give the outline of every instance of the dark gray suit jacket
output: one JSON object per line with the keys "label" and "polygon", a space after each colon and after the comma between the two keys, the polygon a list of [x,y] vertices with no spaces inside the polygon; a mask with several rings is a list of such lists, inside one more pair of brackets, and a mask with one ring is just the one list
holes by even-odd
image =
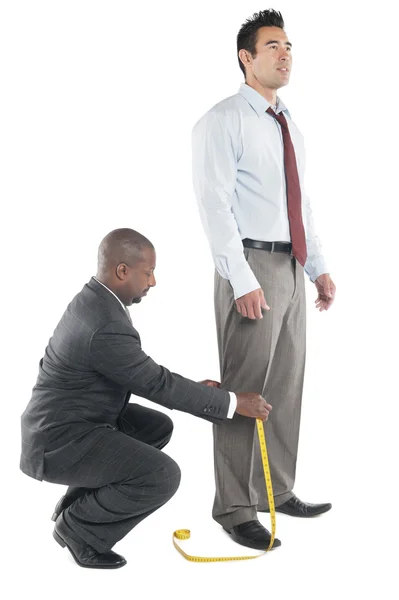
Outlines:
{"label": "dark gray suit jacket", "polygon": [[159,365],[143,352],[139,336],[117,298],[93,278],[75,297],[65,311],[49,342],[39,366],[39,375],[29,403],[21,418],[22,428],[22,450],[20,467],[23,472],[39,481],[43,479],[44,453],[60,452],[64,458],[69,452],[75,456],[83,456],[87,451],[87,433],[95,428],[115,427],[132,393],[171,409],[177,409],[217,423],[227,418],[230,399],[228,392],[217,388],[208,387],[180,376]]}

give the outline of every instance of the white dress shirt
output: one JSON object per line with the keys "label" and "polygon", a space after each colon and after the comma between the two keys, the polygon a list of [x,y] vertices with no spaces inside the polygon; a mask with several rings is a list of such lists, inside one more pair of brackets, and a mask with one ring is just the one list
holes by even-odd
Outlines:
{"label": "white dress shirt", "polygon": [[[192,136],[193,154],[193,182],[203,225],[209,241],[216,269],[222,277],[231,281],[235,299],[261,287],[244,256],[242,239],[249,238],[253,240],[291,242],[288,216],[284,162],[284,149],[280,123],[265,111],[271,104],[248,84],[242,84],[238,93],[220,102],[204,115],[194,127]],[[302,195],[302,214],[305,231],[308,257],[304,268],[312,282],[328,271],[322,252],[320,241],[316,234],[310,203],[304,189],[305,154],[303,136],[292,120],[284,104],[279,100],[276,109],[277,113],[284,112],[294,146]]]}
{"label": "white dress shirt", "polygon": [[[236,396],[233,392],[229,392],[230,396],[230,403],[227,418],[232,418],[235,412],[237,405],[237,400]],[[111,290],[104,284],[95,277],[93,275],[93,278],[114,296],[118,301],[126,312],[128,312],[129,318],[131,321],[128,309],[122,302],[115,293]]]}

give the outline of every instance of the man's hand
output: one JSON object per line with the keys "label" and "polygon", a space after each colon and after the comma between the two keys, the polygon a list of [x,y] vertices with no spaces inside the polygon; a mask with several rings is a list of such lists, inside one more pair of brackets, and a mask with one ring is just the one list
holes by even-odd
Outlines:
{"label": "man's hand", "polygon": [[268,306],[264,296],[263,290],[259,288],[236,299],[236,303],[237,311],[244,317],[251,319],[262,319],[263,317],[261,309],[270,310],[270,307]]}
{"label": "man's hand", "polygon": [[212,380],[207,379],[205,380],[199,382],[197,382],[210,387],[215,387],[220,388],[220,383]]}
{"label": "man's hand", "polygon": [[321,312],[327,310],[331,307],[333,303],[335,298],[336,288],[329,274],[322,274],[316,279],[315,284],[316,288],[318,292],[318,297],[315,302],[317,308]]}
{"label": "man's hand", "polygon": [[258,394],[254,393],[240,393],[236,394],[237,398],[237,405],[236,412],[243,416],[262,419],[262,421],[266,421],[268,419],[269,413],[272,409],[272,406],[266,402],[264,398]]}

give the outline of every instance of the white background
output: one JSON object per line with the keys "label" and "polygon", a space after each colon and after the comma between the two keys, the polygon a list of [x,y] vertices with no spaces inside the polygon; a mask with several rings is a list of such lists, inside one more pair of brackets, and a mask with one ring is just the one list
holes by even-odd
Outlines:
{"label": "white background", "polygon": [[[172,530],[183,527],[192,529],[192,539],[184,545],[188,552],[212,556],[247,553],[232,541],[211,518],[214,487],[211,424],[186,414],[172,412],[176,430],[167,451],[182,466],[182,485],[170,503],[148,518],[114,548],[129,560],[126,568],[111,572],[80,569],[52,538],[51,512],[64,487],[31,480],[19,471],[20,415],[28,402],[46,344],[68,302],[95,273],[97,246],[104,235],[116,227],[133,227],[149,237],[157,247],[157,286],[131,314],[148,354],[166,367],[196,380],[219,377],[213,310],[213,266],[192,190],[190,137],[193,125],[213,104],[236,92],[243,79],[235,56],[235,35],[246,18],[269,5],[251,1],[176,2],[2,0],[0,20],[1,67],[2,343],[2,586],[9,591],[2,597],[65,598],[158,598],[166,595],[237,599],[259,596],[308,599],[396,597],[397,529],[397,301],[398,113],[395,2],[276,2],[273,7],[282,11],[293,47],[294,67],[291,82],[280,94],[305,136],[307,152],[307,187],[338,296],[331,311],[320,314],[314,309],[315,287],[308,281],[308,355],[296,487],[297,496],[309,502],[332,501],[333,511],[315,520],[297,520],[278,514],[277,527],[282,547],[258,560],[240,563],[196,564],[187,562],[172,548]],[[268,516],[259,518],[268,527]]]}

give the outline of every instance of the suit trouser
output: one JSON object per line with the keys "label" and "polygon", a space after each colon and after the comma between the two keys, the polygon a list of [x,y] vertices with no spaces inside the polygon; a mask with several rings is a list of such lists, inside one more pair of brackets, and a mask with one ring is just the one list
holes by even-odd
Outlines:
{"label": "suit trouser", "polygon": [[64,518],[77,542],[85,542],[101,553],[109,550],[142,520],[167,502],[177,490],[180,482],[180,469],[172,459],[159,450],[169,442],[174,425],[168,416],[160,412],[139,405],[129,404],[126,411],[118,424],[118,430],[94,430],[87,434],[87,453],[78,463],[63,469],[58,453],[57,464],[52,464],[51,457],[45,457],[44,476],[45,481],[70,485],[66,494],[74,502],[63,512]]}
{"label": "suit trouser", "polygon": [[[306,309],[304,269],[290,254],[274,253],[259,249],[244,248],[244,254],[264,292],[270,311],[263,311],[263,319],[253,320],[242,317],[236,309],[232,285],[215,272],[215,308],[222,387],[235,392],[253,392],[261,394],[273,407],[268,421],[264,424],[276,507],[291,498],[295,476],[305,362]],[[214,439],[214,456],[216,491],[213,512],[214,519],[227,529],[244,522],[257,518],[257,510],[268,509],[268,504],[255,420],[236,414],[233,418],[213,427]]]}

